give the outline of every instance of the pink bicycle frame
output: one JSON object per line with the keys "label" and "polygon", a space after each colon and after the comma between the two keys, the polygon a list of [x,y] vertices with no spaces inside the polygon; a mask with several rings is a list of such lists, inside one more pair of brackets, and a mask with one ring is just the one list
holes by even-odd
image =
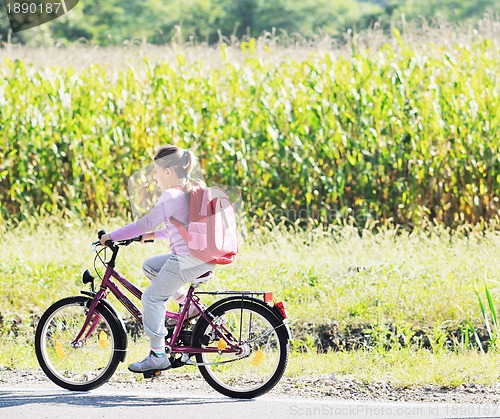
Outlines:
{"label": "pink bicycle frame", "polygon": [[[204,312],[199,302],[199,298],[193,294],[195,289],[190,285],[186,299],[186,303],[180,313],[166,311],[166,317],[177,320],[171,338],[166,340],[166,345],[170,347],[172,353],[189,353],[189,354],[218,352],[221,353],[240,353],[241,349],[238,345],[234,345],[228,338],[238,341],[224,325],[216,325],[212,321]],[[135,297],[140,300],[142,296],[142,292],[124,277],[115,270],[112,266],[108,265],[99,290],[94,296],[82,329],[72,343],[75,347],[80,346],[80,342],[85,342],[99,324],[100,319],[100,315],[95,312],[96,308],[101,301],[107,297],[109,291],[113,294],[122,305],[142,324],[142,313],[126,295],[121,290],[118,286],[111,278],[115,279],[127,290]],[[221,350],[216,347],[210,347],[198,348],[187,346],[179,346],[173,345],[177,340],[179,336],[189,308],[190,304],[194,304],[202,316],[226,343],[227,347]]]}

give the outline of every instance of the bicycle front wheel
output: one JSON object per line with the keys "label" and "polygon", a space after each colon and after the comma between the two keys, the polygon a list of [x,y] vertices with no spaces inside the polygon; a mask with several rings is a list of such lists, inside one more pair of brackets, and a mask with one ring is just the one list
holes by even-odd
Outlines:
{"label": "bicycle front wheel", "polygon": [[215,329],[202,316],[199,320],[193,337],[193,347],[212,348],[220,348],[219,343],[223,345],[219,331],[225,329],[224,335],[233,343],[241,347],[243,351],[239,354],[221,352],[208,352],[195,355],[199,365],[199,370],[209,385],[221,393],[230,397],[241,398],[253,398],[261,395],[272,389],[280,380],[285,370],[288,360],[289,353],[288,336],[284,324],[267,308],[258,303],[247,300],[231,300],[219,306],[213,310],[207,309],[214,318]]}
{"label": "bicycle front wheel", "polygon": [[119,326],[115,317],[105,308],[101,306],[97,307],[89,326],[78,342],[74,341],[84,325],[92,299],[82,296],[77,296],[63,299],[55,303],[44,313],[37,327],[35,338],[35,348],[38,361],[42,369],[51,381],[63,388],[76,391],[87,391],[98,387],[105,383],[115,372],[122,355],[119,348],[123,348]]}

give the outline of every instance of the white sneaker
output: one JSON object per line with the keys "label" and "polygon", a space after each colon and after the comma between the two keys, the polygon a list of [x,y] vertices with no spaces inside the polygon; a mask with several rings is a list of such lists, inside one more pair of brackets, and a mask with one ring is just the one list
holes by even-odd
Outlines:
{"label": "white sneaker", "polygon": [[171,367],[171,364],[168,357],[166,353],[158,356],[152,350],[148,356],[141,361],[134,363],[130,364],[128,368],[131,372],[138,373],[143,373],[149,371],[160,371],[165,370]]}
{"label": "white sneaker", "polygon": [[[188,310],[186,320],[190,320],[195,318],[199,316],[200,314],[195,305],[191,304]],[[165,321],[168,326],[173,326],[175,325],[177,321],[175,319],[169,318]],[[178,314],[180,314],[184,308],[181,304],[178,311]],[[202,305],[201,304],[202,310],[206,308]]]}

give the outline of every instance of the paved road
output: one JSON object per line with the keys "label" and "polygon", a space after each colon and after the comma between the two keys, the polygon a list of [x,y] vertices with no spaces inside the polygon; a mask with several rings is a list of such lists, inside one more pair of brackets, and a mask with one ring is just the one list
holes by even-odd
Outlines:
{"label": "paved road", "polygon": [[54,387],[40,387],[0,386],[0,418],[19,419],[34,418],[38,419],[79,418],[133,419],[143,417],[169,418],[173,417],[215,419],[234,417],[236,419],[254,419],[265,417],[274,419],[307,418],[346,418],[457,418],[500,417],[500,406],[415,403],[395,403],[340,401],[334,401],[262,397],[255,400],[239,400],[218,396],[198,394],[165,394],[154,392],[123,391],[100,389],[85,393],[81,392],[71,392]]}

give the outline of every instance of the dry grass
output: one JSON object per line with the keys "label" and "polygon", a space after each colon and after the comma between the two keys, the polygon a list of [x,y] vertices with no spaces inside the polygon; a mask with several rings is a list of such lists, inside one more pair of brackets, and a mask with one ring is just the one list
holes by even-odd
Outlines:
{"label": "dry grass", "polygon": [[[368,323],[381,324],[388,322],[404,325],[432,326],[469,319],[476,323],[482,321],[475,290],[482,292],[486,283],[495,301],[499,299],[500,285],[497,268],[500,264],[500,234],[495,223],[483,231],[471,227],[453,231],[440,227],[428,227],[410,232],[390,227],[381,228],[375,235],[373,228],[360,232],[352,227],[290,231],[279,225],[272,230],[256,229],[243,242],[237,262],[217,269],[215,279],[205,288],[216,289],[252,289],[273,290],[277,298],[286,301],[293,321],[324,323],[334,321],[344,324]],[[72,224],[58,226],[46,222],[31,226],[25,225],[2,233],[9,246],[4,249],[0,260],[1,278],[4,300],[1,310],[4,317],[18,316],[22,318],[41,313],[53,300],[72,294],[77,294],[83,286],[80,281],[82,270],[92,267],[94,254],[90,245],[98,228]],[[161,241],[152,245],[133,245],[121,251],[116,268],[143,287],[148,284],[141,271],[142,261],[150,255],[168,251],[168,246]],[[115,221],[109,223],[108,231],[119,223]]]}
{"label": "dry grass", "polygon": [[[392,321],[401,324],[439,326],[447,322],[459,322],[466,316],[477,323],[482,321],[475,291],[476,284],[488,283],[494,300],[498,302],[499,288],[496,266],[500,264],[500,235],[494,225],[484,231],[471,228],[455,232],[432,226],[412,234],[388,227],[375,234],[367,230],[360,236],[357,230],[347,226],[336,230],[314,229],[292,232],[276,226],[273,230],[256,230],[244,243],[237,263],[218,269],[217,276],[206,288],[217,289],[273,289],[278,298],[287,302],[292,323],[301,322],[327,323],[334,321],[344,324]],[[90,245],[97,227],[44,223],[1,232],[9,246],[5,248],[0,261],[4,324],[1,335],[0,365],[25,369],[36,368],[33,346],[32,314],[40,315],[52,301],[79,293],[81,271],[91,265]],[[313,336],[305,353],[294,352],[287,373],[289,377],[332,373],[368,381],[386,380],[397,386],[432,383],[451,387],[469,382],[492,384],[498,380],[498,370],[487,366],[498,364],[498,351],[492,351],[484,355],[466,349],[453,353],[438,347],[433,352],[416,348],[401,348],[387,351],[381,346],[373,350],[316,354]],[[141,261],[149,255],[165,250],[164,243],[150,246],[131,246],[123,250],[117,268],[143,286],[148,282],[141,275]],[[140,357],[144,351],[143,346],[131,345],[131,356]],[[16,339],[8,324],[19,319]]]}
{"label": "dry grass", "polygon": [[[101,47],[83,42],[76,43],[69,47],[55,45],[43,47],[32,47],[4,42],[0,43],[0,63],[6,58],[22,60],[36,68],[52,66],[61,67],[71,66],[76,69],[82,69],[92,65],[100,65],[113,69],[123,69],[129,66],[140,67],[146,57],[153,63],[164,61],[176,66],[178,53],[185,54],[188,66],[201,61],[206,68],[220,67],[224,64],[218,46],[210,46],[203,42],[182,42],[174,40],[167,44],[158,46],[137,41],[133,42],[125,42],[122,46]],[[396,48],[398,44],[388,30],[377,25],[375,27],[358,33],[349,30],[339,39],[320,33],[308,38],[299,34],[271,33],[263,33],[255,42],[255,50],[260,60],[279,63],[282,59],[292,57],[298,61],[307,60],[312,52],[334,52],[340,55],[350,55],[352,44],[361,49],[367,48],[377,52],[384,43]],[[418,48],[440,47],[451,48],[456,45],[464,44],[468,45],[478,39],[488,39],[500,43],[500,20],[486,14],[475,26],[465,26],[454,25],[444,21],[420,22],[418,28],[415,23],[395,22],[395,26],[401,29],[404,41]],[[226,44],[228,61],[237,64],[243,64],[247,55],[241,47],[249,43],[245,40],[224,37],[219,42]]]}

